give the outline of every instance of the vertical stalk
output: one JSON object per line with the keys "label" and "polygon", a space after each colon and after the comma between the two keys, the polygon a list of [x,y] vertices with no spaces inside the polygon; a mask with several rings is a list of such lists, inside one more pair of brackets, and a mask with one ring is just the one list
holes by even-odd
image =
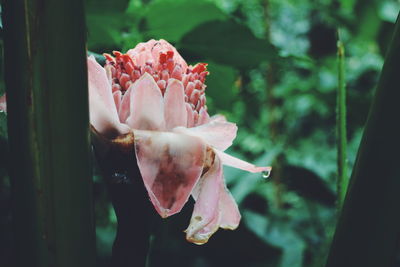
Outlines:
{"label": "vertical stalk", "polygon": [[149,250],[152,219],[155,213],[145,189],[139,168],[134,157],[134,138],[133,134],[124,135],[112,140],[109,140],[97,133],[93,127],[92,132],[92,140],[95,150],[96,158],[102,173],[107,183],[112,202],[118,220],[117,232],[112,251],[112,267],[122,267],[145,266]]}
{"label": "vertical stalk", "polygon": [[348,182],[347,171],[347,147],[346,114],[346,93],[345,70],[345,53],[344,46],[340,38],[340,31],[338,31],[337,53],[338,69],[338,80],[337,103],[336,127],[337,135],[337,165],[338,169],[337,188],[337,209],[339,213],[343,204],[347,189]]}
{"label": "vertical stalk", "polygon": [[[276,66],[275,62],[271,61],[272,62],[268,62],[265,72],[266,90],[266,98],[267,96],[266,106],[269,116],[268,125],[269,125],[268,129],[270,136],[272,142],[277,144],[279,135],[279,121],[276,116],[279,105],[277,104],[277,100],[275,96],[274,89],[277,82],[277,75]],[[275,192],[277,206],[282,209],[283,203],[282,196],[283,190],[281,178],[282,174],[282,163],[280,159],[275,159],[273,166],[273,174],[271,178],[273,179],[276,190],[276,194]],[[271,25],[270,8],[270,4],[269,0],[264,0],[263,3],[265,19],[265,30],[266,28],[265,37],[267,40],[271,40]]]}
{"label": "vertical stalk", "polygon": [[393,38],[388,50],[375,96],[368,118],[345,200],[328,258],[326,267],[347,266],[379,267],[394,266],[395,258],[400,236],[400,215],[399,211],[400,195],[400,170],[399,166],[400,136],[400,124],[399,120],[400,108],[398,101],[400,97],[399,85],[400,81],[399,71],[400,67],[400,21],[398,17],[395,27]]}
{"label": "vertical stalk", "polygon": [[3,7],[5,80],[7,92],[8,127],[10,150],[10,171],[12,187],[14,236],[16,245],[16,266],[45,267],[49,266],[66,267],[89,267],[95,265],[95,241],[93,217],[89,137],[87,78],[85,44],[85,26],[83,1],[31,0],[4,0]]}

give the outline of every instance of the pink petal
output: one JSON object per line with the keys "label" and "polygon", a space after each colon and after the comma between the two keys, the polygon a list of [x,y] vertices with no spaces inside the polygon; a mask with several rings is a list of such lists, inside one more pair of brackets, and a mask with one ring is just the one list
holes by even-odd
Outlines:
{"label": "pink petal", "polygon": [[113,94],[114,101],[116,106],[117,110],[119,110],[121,102],[122,95],[121,91],[117,90],[119,91],[115,91]]}
{"label": "pink petal", "polygon": [[153,204],[158,213],[163,217],[167,217],[180,211],[188,199],[195,185],[198,181],[202,172],[204,162],[205,150],[205,146],[201,140],[195,137],[179,134],[166,132],[146,131],[135,130],[135,149],[137,161],[144,183]]}
{"label": "pink petal", "polygon": [[220,189],[223,182],[223,176],[222,165],[218,157],[215,157],[213,165],[211,167],[203,176],[196,187],[195,197],[196,201],[189,226],[186,230],[186,239],[191,242],[198,244],[203,244],[207,242],[209,238],[219,227],[219,211]]}
{"label": "pink petal", "polygon": [[227,120],[225,116],[220,114],[216,114],[218,115],[212,115],[214,116],[210,117],[210,122],[216,121],[221,122],[227,122]]}
{"label": "pink petal", "polygon": [[223,151],[232,145],[232,143],[236,136],[237,128],[236,124],[228,122],[213,121],[196,127],[190,128],[179,127],[172,130],[175,132],[182,133],[195,136],[202,138],[205,142],[215,148]]}
{"label": "pink petal", "polygon": [[257,167],[254,165],[247,162],[234,157],[221,151],[215,150],[214,151],[220,158],[222,162],[222,164],[236,168],[244,170],[249,172],[256,173],[266,171],[268,172],[271,171],[271,167]]}
{"label": "pink petal", "polygon": [[97,131],[102,134],[109,137],[114,137],[118,135],[127,133],[131,130],[125,125],[120,123],[111,91],[111,86],[108,81],[104,69],[92,58],[88,58],[88,72],[89,96],[90,122]]}
{"label": "pink petal", "polygon": [[[204,107],[201,107],[200,111],[199,112],[199,116],[198,120],[197,125],[202,125],[208,123],[210,119],[209,115]],[[236,134],[235,135],[236,137]]]}
{"label": "pink petal", "polygon": [[185,104],[187,115],[187,123],[186,127],[188,127],[189,128],[194,126],[194,119],[193,112],[192,108],[189,103],[187,103]]}
{"label": "pink petal", "polygon": [[186,110],[184,89],[182,83],[175,79],[169,79],[167,88],[166,89],[164,97],[164,113],[167,130],[180,126],[186,126],[187,122],[187,112]]}
{"label": "pink petal", "polygon": [[130,104],[132,96],[131,97],[133,85],[131,85],[125,93],[122,98],[121,104],[120,104],[118,112],[120,121],[125,123],[130,114]]}
{"label": "pink petal", "polygon": [[221,228],[226,229],[233,230],[237,228],[240,222],[241,218],[241,216],[237,205],[236,202],[231,194],[228,189],[227,189],[225,184],[223,184],[220,189],[220,199],[219,203],[220,213],[220,221],[219,223]]}
{"label": "pink petal", "polygon": [[0,97],[0,111],[2,111],[7,112],[7,107],[6,98],[6,94],[4,94],[4,95]]}
{"label": "pink petal", "polygon": [[117,117],[117,112],[112,94],[111,85],[107,77],[106,73],[104,69],[101,65],[97,63],[94,57],[89,57],[87,61],[88,67],[88,71],[89,93],[97,93],[100,97],[104,104],[105,108],[107,108],[109,112],[111,112],[113,117]]}
{"label": "pink petal", "polygon": [[127,120],[127,123],[131,128],[141,130],[161,130],[165,129],[164,112],[164,107],[163,98],[161,92],[152,76],[148,73],[144,73],[140,79],[136,81],[133,85],[131,96],[130,107],[130,115]]}

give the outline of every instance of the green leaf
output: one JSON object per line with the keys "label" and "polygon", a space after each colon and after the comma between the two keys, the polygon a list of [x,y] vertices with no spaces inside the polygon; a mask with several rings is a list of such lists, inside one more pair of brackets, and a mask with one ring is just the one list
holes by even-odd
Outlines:
{"label": "green leaf", "polygon": [[281,267],[302,267],[303,256],[306,246],[304,242],[293,229],[289,224],[281,221],[277,222],[273,222],[265,216],[245,209],[243,213],[244,222],[250,230],[267,243],[282,249],[282,254],[281,261],[279,265]]}
{"label": "green leaf", "polygon": [[238,92],[238,91],[234,84],[237,76],[237,71],[233,68],[229,66],[221,65],[208,61],[207,63],[209,64],[207,68],[210,73],[206,80],[207,87],[206,91],[207,97],[211,97],[214,105],[218,110],[219,108],[228,110],[231,109],[231,105]]}
{"label": "green leaf", "polygon": [[277,56],[277,50],[266,40],[255,37],[249,28],[232,20],[227,21],[213,21],[202,24],[184,36],[179,45],[184,51],[189,52],[201,58],[209,58],[219,63],[229,65],[240,68],[249,68],[259,65],[262,61],[270,60]]}
{"label": "green leaf", "polygon": [[115,1],[101,0],[85,0],[86,8],[86,22],[88,29],[88,45],[89,49],[97,52],[106,50],[121,49],[123,37],[122,33],[127,27],[132,25],[132,21],[137,22],[133,19],[128,19],[126,12],[129,2],[129,0],[119,0]]}
{"label": "green leaf", "polygon": [[126,24],[126,16],[122,13],[90,13],[86,15],[86,19],[88,30],[88,49],[95,51],[102,51],[107,50],[120,49],[122,38],[121,33]]}
{"label": "green leaf", "polygon": [[145,17],[144,17],[146,24],[144,32],[146,37],[159,39],[162,38],[172,42],[176,42],[186,33],[195,27],[207,21],[214,20],[222,20],[226,18],[226,15],[217,7],[212,3],[203,1],[181,0],[165,0],[163,1],[153,1],[148,7]]}

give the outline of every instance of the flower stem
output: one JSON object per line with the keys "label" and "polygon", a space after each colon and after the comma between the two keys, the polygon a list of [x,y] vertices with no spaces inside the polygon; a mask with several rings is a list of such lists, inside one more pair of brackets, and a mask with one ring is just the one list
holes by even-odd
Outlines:
{"label": "flower stem", "polygon": [[126,138],[122,138],[123,142],[111,142],[100,136],[92,129],[92,138],[100,168],[107,182],[108,189],[111,196],[112,203],[117,217],[117,232],[112,251],[112,267],[121,267],[146,266],[146,261],[150,243],[150,233],[152,221],[152,215],[155,214],[142,180],[141,174],[136,162],[133,141],[133,136]]}
{"label": "flower stem", "polygon": [[400,80],[399,70],[400,66],[400,21],[399,16],[394,29],[394,34],[387,53],[375,95],[368,118],[349,185],[349,187],[332,244],[326,266],[330,267],[343,266],[361,266],[366,267],[385,266],[394,266],[400,238],[400,214],[397,209],[400,202],[400,170],[399,166],[400,136],[399,118],[400,108],[398,101],[400,94],[399,88]]}
{"label": "flower stem", "polygon": [[4,57],[7,98],[10,173],[12,189],[12,214],[16,256],[15,266],[46,267],[52,266],[63,267],[95,267],[95,233],[93,216],[92,181],[90,158],[88,98],[85,40],[86,32],[83,1],[75,1],[33,0],[29,1],[17,0],[7,0],[2,2],[2,20],[4,27]]}
{"label": "flower stem", "polygon": [[348,184],[347,167],[347,151],[346,116],[346,93],[345,70],[345,53],[344,46],[340,38],[340,31],[338,31],[337,53],[338,69],[338,80],[337,103],[336,129],[337,133],[337,166],[338,170],[337,187],[337,209],[339,213],[342,207],[346,193]]}

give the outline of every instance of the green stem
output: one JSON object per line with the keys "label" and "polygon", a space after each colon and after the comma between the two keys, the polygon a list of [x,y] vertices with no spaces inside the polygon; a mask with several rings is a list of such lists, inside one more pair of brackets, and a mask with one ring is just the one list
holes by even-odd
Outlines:
{"label": "green stem", "polygon": [[88,99],[85,42],[85,26],[83,1],[30,0],[5,0],[2,7],[4,30],[4,56],[7,97],[10,169],[12,187],[14,236],[16,245],[16,266],[45,267],[49,266],[66,267],[86,267],[95,266],[95,236],[93,214],[89,136]]}
{"label": "green stem", "polygon": [[400,233],[400,215],[398,206],[400,202],[400,170],[399,166],[400,136],[399,118],[400,108],[398,101],[400,97],[399,85],[400,81],[399,71],[400,67],[400,21],[398,16],[393,37],[389,47],[373,103],[370,112],[361,143],[345,200],[327,262],[327,267],[348,266],[379,267],[394,266],[395,258],[398,248]]}
{"label": "green stem", "polygon": [[336,123],[337,131],[337,165],[338,169],[337,190],[337,209],[339,213],[344,201],[347,189],[348,184],[347,169],[347,145],[346,122],[346,93],[345,70],[345,52],[343,44],[340,38],[340,32],[338,31],[337,53],[338,67],[338,81],[337,104],[337,119]]}

